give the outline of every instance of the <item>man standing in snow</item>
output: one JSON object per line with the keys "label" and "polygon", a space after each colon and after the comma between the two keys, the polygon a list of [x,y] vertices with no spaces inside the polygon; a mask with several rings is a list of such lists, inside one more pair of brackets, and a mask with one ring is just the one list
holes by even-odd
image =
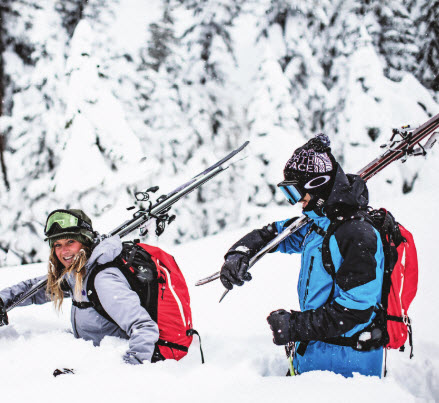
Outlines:
{"label": "man standing in snow", "polygon": [[[322,242],[330,223],[348,217],[361,217],[368,205],[368,192],[364,181],[358,176],[345,174],[331,152],[329,140],[325,135],[318,135],[296,150],[285,166],[284,179],[278,186],[291,204],[302,203],[303,213],[313,220],[280,243],[274,251],[302,254],[298,288],[301,312],[281,310],[273,311],[267,319],[272,330],[275,344],[282,345],[295,342],[294,371],[300,373],[316,370],[327,370],[350,377],[355,372],[367,375],[381,376],[383,353],[382,347],[376,348],[380,341],[373,343],[376,349],[366,348],[358,343],[352,343],[352,339],[375,337],[375,332],[371,333],[370,327],[376,315],[376,308],[381,302],[384,262],[383,246],[378,231],[365,219],[348,220],[337,229],[330,239],[329,246],[330,254],[336,273],[334,280],[322,264]],[[251,279],[251,274],[247,272],[250,259],[279,233],[293,222],[294,218],[273,223],[249,233],[232,246],[226,254],[220,277],[223,284],[229,290],[235,285],[242,285]]]}

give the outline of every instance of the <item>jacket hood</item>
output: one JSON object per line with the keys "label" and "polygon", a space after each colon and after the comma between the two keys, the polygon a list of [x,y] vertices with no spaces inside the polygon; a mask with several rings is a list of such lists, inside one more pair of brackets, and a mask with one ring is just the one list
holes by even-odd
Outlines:
{"label": "jacket hood", "polygon": [[87,263],[86,267],[87,273],[96,265],[109,263],[113,261],[121,254],[122,250],[122,243],[118,235],[114,235],[101,241],[94,249]]}
{"label": "jacket hood", "polygon": [[333,187],[329,197],[324,206],[324,210],[327,217],[331,219],[341,215],[349,215],[360,209],[365,209],[368,205],[369,200],[367,187],[365,181],[360,176],[351,174],[346,175],[340,166],[338,166],[336,175]]}

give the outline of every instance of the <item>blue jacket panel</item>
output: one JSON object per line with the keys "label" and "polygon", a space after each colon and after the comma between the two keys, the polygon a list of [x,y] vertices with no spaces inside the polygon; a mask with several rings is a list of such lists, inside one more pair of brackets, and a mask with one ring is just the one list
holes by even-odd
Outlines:
{"label": "blue jacket panel", "polygon": [[[361,224],[366,227],[361,229],[369,233],[369,237],[365,242],[363,231],[359,231],[353,224],[345,224],[347,229],[340,232],[344,237],[339,237],[339,229],[330,239],[330,252],[337,273],[333,298],[328,302],[333,284],[332,276],[324,269],[322,258],[322,249],[323,237],[310,229],[312,222],[283,241],[276,250],[285,253],[301,253],[301,266],[298,283],[298,293],[301,312],[297,314],[298,328],[300,328],[301,313],[310,314],[315,312],[314,316],[308,315],[302,327],[307,327],[303,333],[311,332],[317,338],[309,343],[304,356],[296,355],[294,365],[299,373],[314,370],[328,370],[351,377],[354,371],[367,375],[381,375],[382,357],[382,349],[366,352],[359,352],[349,347],[323,343],[326,337],[349,336],[363,329],[371,323],[375,315],[372,308],[380,303],[384,262],[383,248],[378,232],[369,224]],[[325,231],[331,222],[328,218],[311,213],[314,223]],[[333,332],[338,328],[343,329],[342,333],[328,335],[328,330],[323,323],[340,322],[341,326],[335,323]],[[278,232],[282,231],[287,220],[274,223]],[[334,306],[342,313],[331,317],[331,310]],[[296,340],[310,340],[299,331]],[[352,313],[367,319],[352,321]],[[351,315],[344,320],[343,315],[344,308],[350,311]],[[328,307],[327,312],[322,312],[324,305]]]}

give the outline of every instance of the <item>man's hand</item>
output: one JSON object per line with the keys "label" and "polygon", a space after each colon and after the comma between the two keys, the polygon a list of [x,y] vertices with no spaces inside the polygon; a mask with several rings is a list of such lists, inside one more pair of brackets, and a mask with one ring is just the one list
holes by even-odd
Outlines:
{"label": "man's hand", "polygon": [[279,309],[270,313],[270,314],[267,318],[267,322],[268,322],[273,333],[273,340],[274,344],[279,345],[284,345],[292,341],[293,336],[292,335],[292,325],[293,313],[287,311],[283,309]]}
{"label": "man's hand", "polygon": [[220,279],[222,283],[226,289],[231,290],[234,285],[242,286],[244,283],[244,281],[250,281],[252,278],[251,274],[247,271],[249,267],[249,260],[248,256],[242,253],[238,252],[232,253],[227,254],[225,262],[221,269],[220,275]]}

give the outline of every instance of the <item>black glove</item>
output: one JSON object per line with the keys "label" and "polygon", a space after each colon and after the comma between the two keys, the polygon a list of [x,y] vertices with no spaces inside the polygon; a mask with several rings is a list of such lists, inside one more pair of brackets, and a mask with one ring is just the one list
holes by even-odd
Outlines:
{"label": "black glove", "polygon": [[249,257],[243,253],[237,252],[232,252],[226,255],[226,259],[221,269],[220,275],[220,279],[225,288],[231,290],[234,285],[242,286],[244,283],[244,281],[250,281],[252,278],[251,274],[247,272],[249,265]]}
{"label": "black glove", "polygon": [[289,312],[283,309],[279,309],[270,313],[270,314],[267,318],[267,322],[268,322],[273,333],[273,340],[274,344],[279,345],[284,345],[292,341],[293,341],[292,328],[292,322],[294,315],[293,311]]}
{"label": "black glove", "polygon": [[8,317],[3,301],[0,298],[0,326],[7,325],[9,324]]}

